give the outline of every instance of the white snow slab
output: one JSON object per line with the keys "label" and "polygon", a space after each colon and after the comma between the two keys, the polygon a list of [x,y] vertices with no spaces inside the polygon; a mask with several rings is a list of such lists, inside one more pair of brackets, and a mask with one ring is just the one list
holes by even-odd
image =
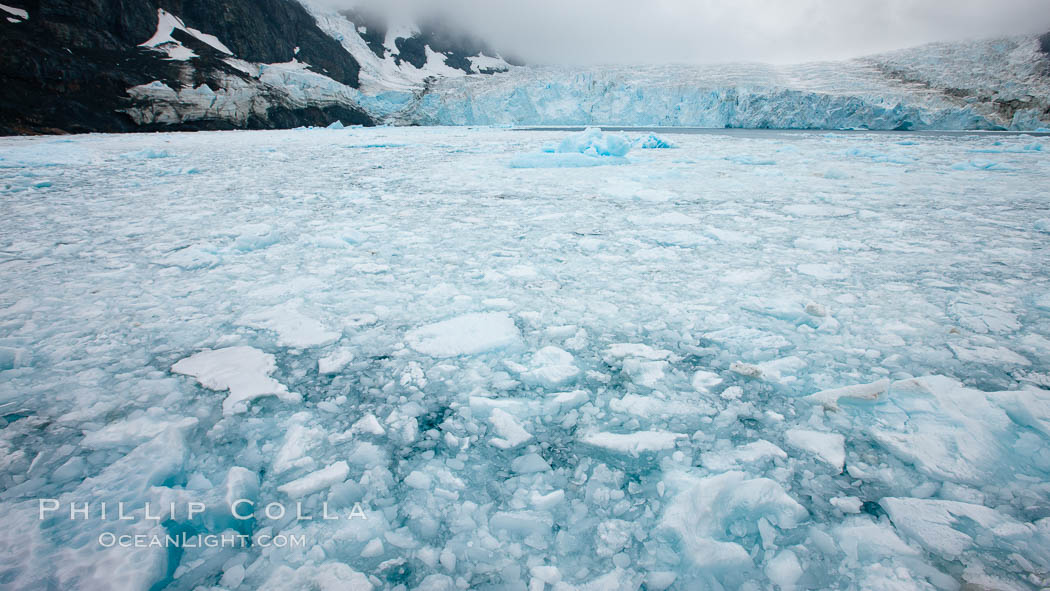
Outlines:
{"label": "white snow slab", "polygon": [[614,452],[636,456],[642,453],[666,451],[674,448],[677,441],[687,438],[685,434],[663,431],[638,431],[630,433],[594,432],[586,434],[579,439],[582,443]]}
{"label": "white snow slab", "polygon": [[520,334],[512,318],[505,313],[497,312],[468,314],[412,330],[405,334],[405,342],[415,351],[434,357],[453,357],[463,355],[472,355],[510,346],[519,342]]}
{"label": "white snow slab", "polygon": [[303,477],[279,486],[278,490],[292,499],[297,499],[326,489],[345,480],[349,474],[349,467],[346,461],[339,461],[323,469],[311,473]]}
{"label": "white snow slab", "polygon": [[807,429],[789,429],[785,434],[785,440],[791,446],[811,453],[841,472],[844,468],[845,458],[845,451],[844,446],[845,438],[842,434],[821,432]]}
{"label": "white snow slab", "polygon": [[1,10],[20,19],[24,21],[29,19],[29,14],[26,10],[9,6],[0,3],[0,10]]}
{"label": "white snow slab", "polygon": [[180,18],[162,9],[158,9],[158,23],[156,31],[152,37],[140,46],[154,48],[170,43],[179,44],[172,36],[173,31],[177,29],[185,32],[221,52],[232,56],[233,52],[213,35],[203,33],[195,29],[186,26]]}
{"label": "white snow slab", "polygon": [[172,372],[194,377],[205,388],[220,391],[228,390],[229,394],[223,402],[223,414],[229,415],[247,411],[249,401],[262,397],[272,395],[289,402],[300,402],[301,398],[298,394],[290,393],[284,385],[269,377],[276,369],[275,356],[245,345],[214,350],[205,350],[183,359],[172,366]]}

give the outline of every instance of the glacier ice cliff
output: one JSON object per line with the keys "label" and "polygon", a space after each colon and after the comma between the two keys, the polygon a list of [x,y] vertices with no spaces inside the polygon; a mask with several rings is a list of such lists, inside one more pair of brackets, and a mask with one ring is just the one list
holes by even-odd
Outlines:
{"label": "glacier ice cliff", "polygon": [[917,130],[1033,130],[1050,126],[1050,61],[1034,36],[976,42],[934,44],[855,60],[794,65],[732,64],[696,66],[606,67],[585,70],[561,67],[523,67],[488,78],[445,79],[435,82],[410,110],[396,114],[395,120],[422,124],[465,125],[511,124],[520,125],[597,125],[825,129]]}

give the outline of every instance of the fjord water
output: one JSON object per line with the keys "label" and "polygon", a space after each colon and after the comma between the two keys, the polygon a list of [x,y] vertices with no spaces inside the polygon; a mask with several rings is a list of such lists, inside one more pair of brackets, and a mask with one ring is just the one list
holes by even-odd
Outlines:
{"label": "fjord water", "polygon": [[[628,140],[654,132],[676,147],[605,155],[559,153],[571,131],[476,128],[360,128],[0,139],[0,524],[0,581],[8,588],[441,589],[877,589],[1040,588],[1050,584],[1050,155],[1044,136],[987,134],[629,130]],[[236,533],[252,537],[249,547],[105,547],[98,539],[105,534]],[[66,519],[70,503],[122,501],[137,512],[135,520]],[[229,515],[235,499],[289,505],[289,516],[239,521]],[[141,519],[144,503],[178,508],[170,519]],[[275,534],[305,537],[301,548],[264,545]],[[39,519],[41,498],[58,500],[66,514]],[[191,516],[187,503],[204,502],[206,511]],[[368,519],[344,518],[359,504]]]}

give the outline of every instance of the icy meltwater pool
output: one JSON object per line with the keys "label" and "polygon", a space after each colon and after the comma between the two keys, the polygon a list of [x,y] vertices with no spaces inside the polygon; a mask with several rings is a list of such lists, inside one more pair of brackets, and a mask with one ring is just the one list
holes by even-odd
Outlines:
{"label": "icy meltwater pool", "polygon": [[1037,589],[1050,584],[1050,148],[1038,137],[859,134],[668,135],[676,149],[634,149],[589,168],[534,168],[575,163],[582,155],[542,152],[568,133],[482,129],[380,128],[0,139],[0,587],[11,589],[660,589]]}

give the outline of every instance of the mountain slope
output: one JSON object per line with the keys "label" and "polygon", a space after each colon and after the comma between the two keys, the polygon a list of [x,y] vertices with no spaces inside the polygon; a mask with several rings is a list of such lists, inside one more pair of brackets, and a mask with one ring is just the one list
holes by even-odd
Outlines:
{"label": "mountain slope", "polygon": [[[276,128],[328,124],[332,122],[371,124],[375,119],[360,106],[369,101],[357,92],[364,77],[372,88],[421,89],[427,77],[466,74],[443,63],[447,59],[460,66],[471,55],[479,56],[487,71],[498,70],[503,61],[466,46],[450,46],[447,33],[433,31],[386,34],[394,51],[377,58],[346,15],[320,13],[294,0],[7,0],[0,16],[0,73],[5,83],[0,90],[0,134],[181,129]],[[347,32],[354,42],[339,38],[338,31]],[[420,53],[428,59],[417,68]],[[363,77],[361,57],[368,67]]]}
{"label": "mountain slope", "polygon": [[[9,133],[52,131],[129,131],[173,124],[182,128],[283,127],[308,121],[326,122],[335,114],[362,123],[370,120],[350,104],[299,104],[285,99],[280,90],[259,82],[237,65],[241,62],[288,62],[297,57],[332,79],[353,87],[358,83],[359,64],[331,38],[319,30],[302,6],[291,0],[230,0],[219,2],[204,0],[94,0],[90,2],[67,0],[31,0],[18,3],[29,14],[26,19],[0,21],[0,70],[6,83],[0,91],[0,130]],[[127,89],[156,82],[178,89],[203,87],[220,94],[250,89],[256,100],[240,112],[217,111],[215,115],[196,118],[169,117],[143,121],[127,111],[140,106]],[[142,45],[158,35],[166,35],[166,41],[149,48]],[[177,114],[180,105],[175,104],[166,110]],[[209,44],[204,39],[218,39],[219,44]]]}

